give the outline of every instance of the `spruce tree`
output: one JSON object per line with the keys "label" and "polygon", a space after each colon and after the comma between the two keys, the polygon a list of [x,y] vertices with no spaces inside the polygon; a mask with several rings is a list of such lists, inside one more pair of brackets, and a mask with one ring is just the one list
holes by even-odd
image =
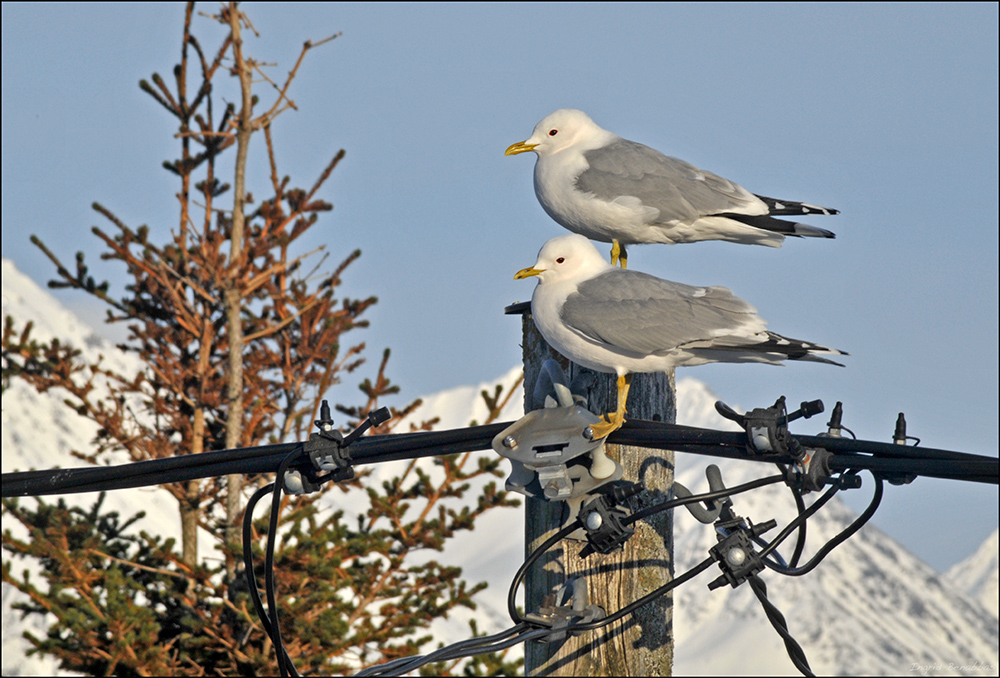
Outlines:
{"label": "spruce tree", "polygon": [[[350,342],[349,331],[369,325],[364,312],[378,300],[340,297],[337,289],[361,252],[302,252],[298,241],[333,207],[323,197],[325,183],[345,153],[337,152],[307,189],[278,174],[275,119],[295,106],[289,89],[308,51],[327,41],[307,42],[284,83],[272,83],[261,62],[248,55],[241,32],[253,25],[234,3],[199,21],[217,21],[230,30],[216,50],[205,51],[192,28],[197,16],[192,2],[184,12],[180,59],[170,84],[157,73],[139,86],[174,119],[180,154],[162,164],[178,181],[179,220],[172,229],[128,226],[103,204],[92,206],[111,226],[92,228],[106,250],[100,257],[123,266],[128,282],[120,293],[95,280],[81,253],[71,271],[51,248],[32,238],[55,264],[57,277],[49,286],[81,290],[108,304],[108,322],[126,322],[130,337],[118,348],[138,356],[144,368],[133,374],[120,374],[57,340],[41,343],[7,317],[3,333],[3,379],[22,379],[40,391],[57,389],[76,412],[100,425],[98,436],[77,456],[96,464],[122,453],[136,461],[307,438],[323,395],[365,366],[366,344]],[[182,543],[135,530],[140,514],[124,516],[102,509],[103,497],[88,508],[41,500],[3,501],[3,511],[27,529],[27,540],[3,530],[3,580],[29,596],[17,606],[24,614],[54,614],[45,639],[27,635],[35,651],[56,657],[63,669],[90,674],[276,674],[274,650],[250,604],[236,524],[245,495],[270,479],[248,478],[246,488],[222,478],[165,485],[177,503]],[[430,622],[460,606],[475,607],[473,596],[486,585],[465,583],[458,568],[429,557],[492,508],[513,505],[488,477],[500,475],[497,458],[468,454],[405,464],[400,474],[374,485],[365,474],[305,497],[284,499],[278,533],[270,536],[265,516],[254,519],[255,552],[260,555],[260,538],[276,538],[275,572],[285,648],[300,672],[340,673],[426,650]],[[346,431],[398,389],[387,377],[389,350],[384,351],[375,375],[361,380],[357,401],[337,404]],[[467,662],[434,665],[435,673],[510,674],[519,665],[491,656]],[[199,530],[209,530],[223,556],[208,559],[196,549]],[[268,168],[249,167],[245,146],[251,142],[265,144]],[[219,104],[228,74],[237,76],[241,106]],[[390,409],[393,418],[373,432],[391,433],[420,403]],[[249,176],[267,176],[268,194],[258,201],[244,188]],[[265,109],[250,90],[255,78],[269,84],[273,102]],[[227,154],[235,152],[233,184],[221,176]],[[30,558],[41,572],[35,579],[13,565]],[[493,418],[505,403],[498,392],[487,399]],[[347,496],[355,508],[351,517],[341,509]]]}

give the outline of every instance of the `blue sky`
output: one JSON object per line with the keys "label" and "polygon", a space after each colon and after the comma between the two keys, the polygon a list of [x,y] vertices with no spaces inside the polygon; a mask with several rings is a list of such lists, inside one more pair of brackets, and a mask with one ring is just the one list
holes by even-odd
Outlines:
{"label": "blue sky", "polygon": [[[247,46],[280,79],[294,62],[303,41],[343,31],[342,37],[309,53],[291,93],[300,110],[283,114],[274,126],[281,172],[308,186],[340,147],[348,151],[322,196],[336,207],[311,233],[307,247],[325,243],[336,259],[359,246],[364,255],[345,277],[344,293],[380,297],[363,334],[373,360],[385,345],[392,348],[391,375],[408,397],[497,377],[519,361],[519,320],[502,315],[504,305],[530,297],[533,281],[513,281],[513,272],[532,264],[543,241],[565,232],[545,215],[532,193],[532,154],[504,158],[505,147],[528,136],[537,121],[558,107],[582,108],[601,126],[739,182],[754,193],[838,207],[843,214],[811,221],[838,234],[836,241],[790,240],[779,250],[719,243],[632,248],[629,267],[690,284],[723,284],[756,306],[773,331],[850,351],[844,370],[821,365],[713,365],[679,371],[706,381],[721,398],[748,408],[770,404],[777,397],[845,402],[845,423],[864,439],[889,440],[898,411],[927,446],[995,455],[998,400],[998,125],[997,4],[676,5],[300,5],[247,5],[260,36]],[[180,54],[181,4],[3,4],[3,254],[40,282],[52,277],[52,267],[27,238],[36,233],[68,262],[82,249],[99,275],[121,284],[120,272],[102,265],[90,225],[105,225],[89,206],[98,200],[132,225],[147,223],[163,240],[176,222],[175,184],[159,164],[175,155],[174,123],[136,84],[156,71],[168,77]],[[875,521],[937,567],[965,557],[996,525],[997,488],[923,480],[890,491]],[[211,49],[222,31],[198,17],[194,30]],[[97,309],[79,295],[59,295],[87,316]],[[251,188],[267,179],[258,142]],[[815,434],[823,423],[802,422],[793,430]]]}

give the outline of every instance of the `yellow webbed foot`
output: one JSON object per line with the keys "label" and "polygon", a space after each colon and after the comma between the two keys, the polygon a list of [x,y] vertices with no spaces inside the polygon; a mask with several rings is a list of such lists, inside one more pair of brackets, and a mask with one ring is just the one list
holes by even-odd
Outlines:
{"label": "yellow webbed foot", "polygon": [[625,420],[627,397],[632,378],[631,374],[626,375],[620,375],[617,380],[617,388],[618,394],[616,411],[604,414],[604,421],[591,425],[594,440],[605,438],[624,424]]}
{"label": "yellow webbed foot", "polygon": [[591,430],[593,434],[593,439],[596,440],[606,437],[619,428],[624,424],[625,420],[624,416],[617,417],[617,412],[611,412],[604,415],[604,421],[591,425]]}

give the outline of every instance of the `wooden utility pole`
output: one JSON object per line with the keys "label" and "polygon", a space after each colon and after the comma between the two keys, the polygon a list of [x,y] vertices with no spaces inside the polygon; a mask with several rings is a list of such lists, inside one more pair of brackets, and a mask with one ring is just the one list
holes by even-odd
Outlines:
{"label": "wooden utility pole", "polygon": [[[548,552],[528,573],[525,584],[525,612],[537,611],[544,596],[557,590],[569,575],[579,575],[587,580],[590,604],[598,605],[611,614],[671,580],[673,575],[672,512],[666,511],[634,525],[635,533],[621,550],[608,555],[596,553],[583,560],[577,555],[586,542],[565,540]],[[525,652],[526,676],[671,676],[673,656],[672,598],[669,593],[625,618],[599,630],[586,632],[561,644],[528,643]],[[624,480],[641,483],[647,490],[636,499],[647,503],[664,500],[673,482],[674,461],[673,452],[607,444],[606,453],[624,466]],[[667,373],[635,374],[628,400],[628,417],[674,423],[676,418],[674,371]],[[507,310],[511,313],[522,312],[525,413],[543,406],[533,401],[533,390],[544,360],[553,358],[560,362],[570,379],[583,370],[550,348],[535,327],[530,311],[520,305]],[[527,498],[525,524],[526,556],[562,525],[564,503]],[[589,408],[598,413],[614,410],[617,394],[614,374],[599,374],[590,395]]]}

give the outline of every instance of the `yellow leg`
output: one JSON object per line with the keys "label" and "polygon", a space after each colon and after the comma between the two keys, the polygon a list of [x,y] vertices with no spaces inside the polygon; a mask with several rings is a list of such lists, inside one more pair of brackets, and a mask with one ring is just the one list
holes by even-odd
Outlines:
{"label": "yellow leg", "polygon": [[591,426],[595,440],[606,437],[623,425],[625,421],[626,407],[627,397],[632,378],[631,374],[626,375],[620,375],[617,380],[617,386],[618,394],[616,411],[607,413],[604,416],[605,421],[595,424]]}
{"label": "yellow leg", "polygon": [[620,261],[621,268],[627,268],[627,252],[625,246],[621,245],[618,240],[614,239],[611,251],[611,262],[612,266],[618,265]]}
{"label": "yellow leg", "polygon": [[628,253],[625,249],[625,246],[616,240],[611,240],[611,265],[616,266],[620,261],[622,268],[628,268]]}

